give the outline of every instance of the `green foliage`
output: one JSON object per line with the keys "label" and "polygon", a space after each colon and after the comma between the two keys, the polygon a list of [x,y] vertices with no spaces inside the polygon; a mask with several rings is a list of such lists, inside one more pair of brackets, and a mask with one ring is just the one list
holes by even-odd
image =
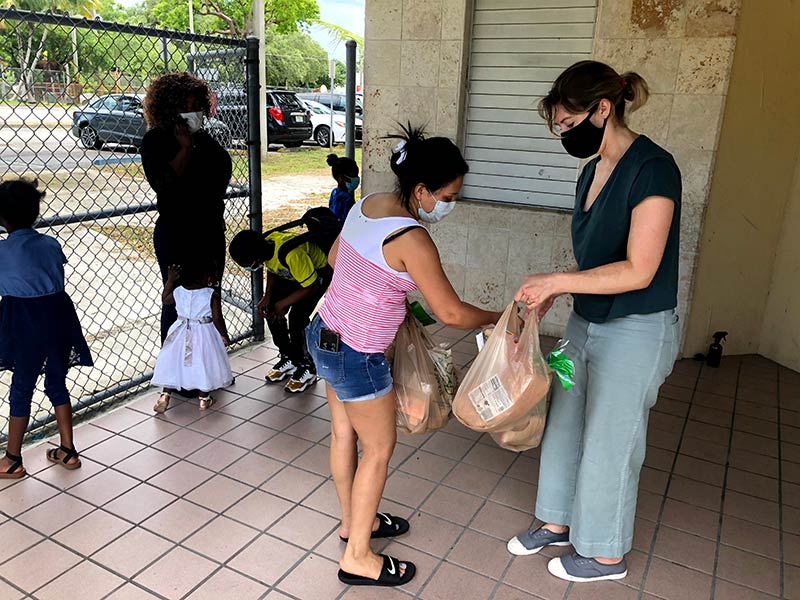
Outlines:
{"label": "green foliage", "polygon": [[266,35],[265,50],[267,85],[273,87],[303,87],[314,88],[328,81],[328,57],[326,51],[308,35],[303,32],[297,32],[286,34],[280,34],[276,28],[271,28]]}

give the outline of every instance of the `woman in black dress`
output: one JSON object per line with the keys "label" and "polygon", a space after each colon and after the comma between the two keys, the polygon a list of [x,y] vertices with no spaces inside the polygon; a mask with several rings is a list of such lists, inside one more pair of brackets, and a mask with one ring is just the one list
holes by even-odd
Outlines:
{"label": "woman in black dress", "polygon": [[[203,119],[211,114],[211,92],[206,82],[186,73],[174,73],[162,76],[151,83],[144,101],[145,116],[148,126],[141,148],[142,163],[147,180],[157,196],[158,217],[153,236],[155,250],[163,281],[167,280],[169,266],[174,264],[189,268],[193,265],[213,261],[218,283],[222,280],[225,257],[225,242],[224,199],[232,173],[232,163],[228,152],[203,129]],[[177,318],[175,306],[162,306],[161,323],[161,342],[165,339],[168,329]]]}

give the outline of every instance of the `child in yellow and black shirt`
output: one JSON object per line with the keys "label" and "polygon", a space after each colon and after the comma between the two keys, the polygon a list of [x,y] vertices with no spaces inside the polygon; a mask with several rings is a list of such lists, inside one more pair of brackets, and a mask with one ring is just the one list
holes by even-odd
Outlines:
{"label": "child in yellow and black shirt", "polygon": [[329,285],[333,273],[325,254],[318,246],[311,242],[302,243],[286,252],[281,251],[282,246],[299,234],[277,231],[264,235],[248,230],[237,234],[231,242],[229,250],[231,256],[236,263],[250,271],[264,267],[267,274],[265,293],[258,305],[258,310],[267,321],[272,338],[280,353],[279,359],[266,376],[267,381],[274,383],[281,382],[291,375],[285,390],[294,393],[303,392],[316,381],[316,369],[306,349],[304,332],[310,321],[310,317]]}

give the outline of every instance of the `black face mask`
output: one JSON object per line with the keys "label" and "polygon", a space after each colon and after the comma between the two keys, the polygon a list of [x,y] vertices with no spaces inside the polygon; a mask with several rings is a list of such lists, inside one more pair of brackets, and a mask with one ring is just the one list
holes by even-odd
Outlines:
{"label": "black face mask", "polygon": [[595,154],[599,151],[604,135],[607,119],[604,119],[602,127],[597,127],[593,125],[590,119],[593,114],[597,109],[597,105],[588,111],[587,117],[577,125],[561,134],[562,145],[569,154],[580,159],[585,159]]}

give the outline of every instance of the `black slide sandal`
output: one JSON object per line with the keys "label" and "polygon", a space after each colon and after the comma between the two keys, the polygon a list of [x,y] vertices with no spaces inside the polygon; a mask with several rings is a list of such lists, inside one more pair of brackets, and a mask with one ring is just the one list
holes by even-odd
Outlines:
{"label": "black slide sandal", "polygon": [[[416,573],[416,568],[413,562],[405,561],[399,561],[398,559],[384,555],[380,555],[383,559],[383,566],[380,574],[377,580],[348,573],[340,569],[338,573],[339,580],[346,585],[359,586],[394,587],[405,585],[410,582],[414,577]],[[406,566],[402,577],[399,573],[399,567],[401,563]]]}
{"label": "black slide sandal", "polygon": [[[379,521],[379,526],[377,530],[372,532],[371,539],[377,539],[397,537],[408,532],[410,528],[409,522],[405,519],[387,514],[381,513],[377,513],[377,518]],[[341,541],[348,542],[348,538],[339,536]]]}

